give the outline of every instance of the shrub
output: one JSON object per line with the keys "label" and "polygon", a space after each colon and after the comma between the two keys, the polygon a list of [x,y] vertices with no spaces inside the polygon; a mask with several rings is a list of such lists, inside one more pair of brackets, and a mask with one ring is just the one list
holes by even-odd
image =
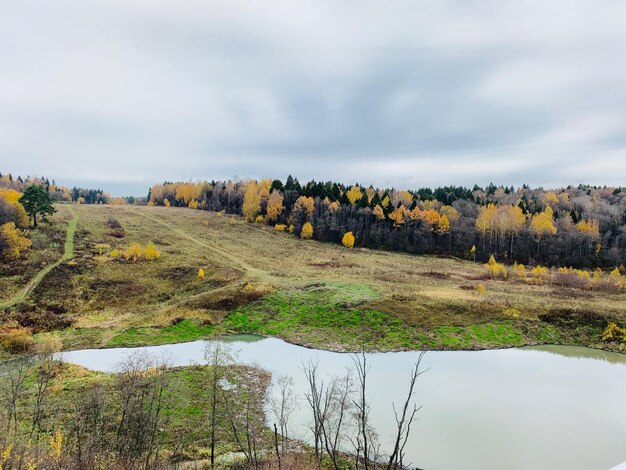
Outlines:
{"label": "shrub", "polygon": [[124,251],[123,256],[127,261],[135,262],[141,258],[143,250],[141,243],[133,243]]}
{"label": "shrub", "polygon": [[290,234],[293,234],[295,229],[293,225],[290,225],[289,228],[289,230],[288,230]]}
{"label": "shrub", "polygon": [[493,279],[506,279],[508,274],[505,265],[496,261],[494,256],[492,255],[489,260],[489,261],[485,266],[488,272],[488,275]]}
{"label": "shrub", "polygon": [[545,267],[539,266],[535,266],[531,271],[531,276],[534,282],[540,284],[549,281],[550,277],[550,271]]}
{"label": "shrub", "polygon": [[608,342],[612,342],[617,341],[626,342],[626,328],[619,327],[615,322],[610,322],[604,330],[601,337],[602,341]]}
{"label": "shrub", "polygon": [[516,262],[510,269],[510,276],[513,277],[520,279],[524,279],[524,281],[527,277],[527,273],[526,268],[523,264],[519,264]]}
{"label": "shrub", "polygon": [[275,230],[280,231],[285,231],[287,227],[286,226],[285,224],[277,224],[274,226]]}
{"label": "shrub", "polygon": [[481,284],[476,285],[475,289],[476,291],[479,295],[483,295],[486,294],[486,288],[484,284],[480,283]]}
{"label": "shrub", "polygon": [[349,248],[353,247],[355,242],[355,238],[352,232],[350,231],[345,233],[342,239],[342,243],[345,247]]}
{"label": "shrub", "polygon": [[555,282],[561,285],[575,288],[586,289],[591,288],[591,274],[587,271],[562,267],[555,273]]}
{"label": "shrub", "polygon": [[15,260],[19,259],[20,255],[31,246],[31,241],[27,237],[25,232],[17,228],[14,222],[9,222],[0,226],[0,251],[3,257],[8,260]]}
{"label": "shrub", "polygon": [[156,260],[160,258],[161,254],[161,252],[155,247],[153,243],[150,242],[143,250],[142,255],[144,260]]}
{"label": "shrub", "polygon": [[264,217],[262,215],[258,215],[255,219],[255,222],[258,223],[263,223],[264,221]]}
{"label": "shrub", "polygon": [[303,226],[301,231],[300,236],[303,239],[311,239],[313,235],[313,227],[311,223],[310,222],[306,222]]}
{"label": "shrub", "polygon": [[121,253],[120,250],[116,249],[113,249],[109,254],[109,256],[113,258],[117,258],[119,257]]}
{"label": "shrub", "polygon": [[122,226],[120,222],[117,219],[110,216],[109,216],[106,221],[106,226],[107,224],[110,228],[117,229],[122,228]]}
{"label": "shrub", "polygon": [[205,273],[204,269],[200,268],[198,271],[198,278],[202,279],[205,278]]}
{"label": "shrub", "polygon": [[197,201],[194,199],[193,199],[188,203],[188,207],[192,209],[197,209],[198,207],[198,201]]}
{"label": "shrub", "polygon": [[31,329],[20,325],[14,321],[6,323],[0,327],[0,345],[4,349],[12,353],[25,353],[30,351],[33,347],[34,343]]}

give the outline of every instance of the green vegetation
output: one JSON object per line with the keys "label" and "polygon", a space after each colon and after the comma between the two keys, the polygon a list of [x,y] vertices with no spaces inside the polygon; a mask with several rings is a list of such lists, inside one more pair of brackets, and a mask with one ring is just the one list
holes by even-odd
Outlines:
{"label": "green vegetation", "polygon": [[108,342],[107,347],[129,347],[145,345],[158,345],[192,341],[212,336],[216,328],[211,325],[202,325],[193,320],[188,319],[177,322],[173,325],[159,328],[157,327],[147,327],[131,328],[123,331],[115,336]]}
{"label": "green vegetation", "polygon": [[[181,208],[91,205],[59,205],[57,214],[32,234],[34,247],[14,275],[0,279],[0,302],[13,304],[2,309],[3,318],[30,326],[36,342],[46,337],[48,331],[59,331],[65,348],[132,346],[188,341],[235,332],[250,332],[275,336],[300,344],[335,350],[461,349],[476,349],[550,343],[584,345],[620,351],[625,347],[620,341],[602,341],[602,332],[611,321],[620,327],[626,326],[626,293],[619,291],[572,288],[566,284],[493,280],[482,264],[455,259],[359,249],[346,250],[343,246],[302,240],[262,224],[249,224],[239,217]],[[108,255],[115,250],[122,252],[135,243],[153,246],[161,255],[149,263],[133,263]],[[13,298],[35,280],[29,295]],[[67,241],[63,256],[60,235]],[[36,277],[45,268],[47,276]]]}

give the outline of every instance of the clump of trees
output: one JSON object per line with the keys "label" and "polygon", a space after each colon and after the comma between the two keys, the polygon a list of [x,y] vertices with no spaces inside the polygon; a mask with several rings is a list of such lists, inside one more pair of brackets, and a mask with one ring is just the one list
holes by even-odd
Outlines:
{"label": "clump of trees", "polygon": [[301,237],[342,244],[344,234],[351,232],[355,238],[355,246],[403,251],[419,254],[435,254],[461,257],[487,262],[492,255],[503,262],[562,267],[587,268],[601,266],[613,269],[626,261],[626,191],[621,188],[573,186],[551,191],[524,186],[517,188],[491,185],[471,188],[451,186],[433,189],[425,188],[410,191],[313,181],[303,184],[291,177],[285,180],[213,181],[156,184],[151,188],[148,196],[149,204],[187,207],[192,200],[197,202],[197,209],[242,215],[251,222],[262,216],[262,223],[289,227],[289,232]]}

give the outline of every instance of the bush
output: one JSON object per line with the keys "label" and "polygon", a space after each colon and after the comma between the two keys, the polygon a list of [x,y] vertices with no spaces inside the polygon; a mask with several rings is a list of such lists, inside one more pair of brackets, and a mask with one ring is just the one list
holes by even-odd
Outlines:
{"label": "bush", "polygon": [[262,215],[258,215],[255,219],[255,222],[258,223],[263,223],[264,221],[264,217]]}
{"label": "bush", "polygon": [[345,247],[349,248],[353,247],[355,242],[355,238],[352,232],[350,231],[345,233],[342,239],[342,243]]}
{"label": "bush", "polygon": [[113,229],[117,229],[122,228],[122,225],[121,224],[117,219],[110,216],[109,216],[106,221],[106,225]]}
{"label": "bush", "polygon": [[12,261],[19,259],[20,255],[31,246],[31,242],[27,235],[27,233],[17,228],[14,222],[9,222],[0,226],[0,252],[5,259]]}
{"label": "bush", "polygon": [[140,243],[132,243],[124,252],[123,257],[128,261],[135,262],[140,259],[141,259],[143,250]]}
{"label": "bush", "polygon": [[311,239],[313,235],[313,227],[311,223],[310,222],[306,222],[303,226],[301,231],[300,236],[303,239]]}
{"label": "bush", "polygon": [[285,231],[287,227],[285,224],[277,224],[274,226],[275,230],[280,231]]}
{"label": "bush", "polygon": [[488,272],[488,275],[493,279],[506,279],[508,274],[506,267],[503,263],[498,263],[493,255],[489,258],[489,262],[485,266]]}
{"label": "bush", "polygon": [[531,271],[531,275],[534,282],[540,284],[544,283],[550,280],[550,274],[549,270],[545,267],[539,266],[535,266]]}
{"label": "bush", "polygon": [[149,242],[147,246],[143,249],[142,256],[144,260],[156,260],[160,258],[161,254],[161,252],[155,247],[153,243]]}
{"label": "bush", "polygon": [[516,278],[525,280],[527,277],[527,273],[526,268],[523,264],[519,264],[516,262],[510,269],[510,276]]}
{"label": "bush", "polygon": [[610,322],[605,329],[602,334],[602,341],[609,342],[613,342],[617,341],[626,342],[626,328],[619,327],[615,322]]}
{"label": "bush", "polygon": [[31,329],[20,325],[14,321],[6,323],[0,327],[0,345],[4,349],[12,353],[26,353],[32,350],[34,343]]}
{"label": "bush", "polygon": [[591,287],[591,277],[588,271],[562,267],[555,274],[555,282],[560,285],[574,288],[587,289]]}

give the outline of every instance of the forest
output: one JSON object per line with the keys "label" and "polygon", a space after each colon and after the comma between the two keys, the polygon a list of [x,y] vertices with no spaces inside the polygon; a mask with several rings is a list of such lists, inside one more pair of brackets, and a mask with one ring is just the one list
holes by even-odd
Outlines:
{"label": "forest", "polygon": [[279,230],[287,230],[297,236],[340,244],[346,233],[350,233],[355,247],[379,248],[416,254],[434,254],[486,261],[492,256],[500,261],[557,267],[591,268],[595,267],[616,268],[626,262],[626,192],[624,188],[596,187],[582,185],[554,190],[534,189],[525,185],[519,188],[490,185],[484,188],[477,186],[471,189],[454,186],[413,190],[380,189],[356,184],[348,186],[333,182],[310,182],[302,184],[290,176],[284,183],[280,180],[216,181],[165,183],[151,186],[148,196],[148,204],[191,208],[242,215],[250,222],[274,225]]}

